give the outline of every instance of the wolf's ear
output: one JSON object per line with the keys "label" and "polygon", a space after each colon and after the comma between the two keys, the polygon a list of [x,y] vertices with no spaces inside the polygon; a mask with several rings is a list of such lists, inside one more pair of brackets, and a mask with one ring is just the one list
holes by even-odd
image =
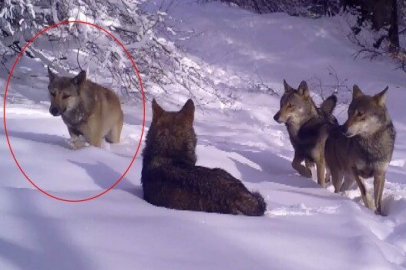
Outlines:
{"label": "wolf's ear", "polygon": [[155,121],[161,116],[164,111],[156,101],[157,100],[153,99],[152,104],[153,117],[152,121],[154,122]]}
{"label": "wolf's ear", "polygon": [[53,82],[54,80],[57,76],[57,75],[53,73],[49,67],[48,65],[48,74],[50,82]]}
{"label": "wolf's ear", "polygon": [[364,95],[360,88],[358,87],[359,86],[355,84],[353,87],[353,99],[356,98],[360,97]]}
{"label": "wolf's ear", "polygon": [[334,94],[329,97],[322,103],[320,107],[322,111],[323,111],[329,114],[332,114],[333,111],[336,106],[337,102],[337,98]]}
{"label": "wolf's ear", "polygon": [[71,79],[71,81],[74,85],[78,86],[82,84],[86,79],[86,71],[82,70],[78,75]]}
{"label": "wolf's ear", "polygon": [[302,81],[299,86],[298,89],[298,93],[301,95],[306,96],[306,97],[310,95],[309,89],[307,84],[306,81]]}
{"label": "wolf's ear", "polygon": [[374,100],[376,101],[378,105],[383,106],[385,105],[386,97],[387,95],[388,85],[384,90],[377,94],[373,96]]}
{"label": "wolf's ear", "polygon": [[194,103],[190,98],[185,104],[181,110],[181,112],[185,117],[187,119],[191,121],[192,122],[194,121],[194,117],[195,107]]}
{"label": "wolf's ear", "polygon": [[286,81],[284,78],[283,85],[284,83],[284,88],[285,92],[287,92],[293,89]]}

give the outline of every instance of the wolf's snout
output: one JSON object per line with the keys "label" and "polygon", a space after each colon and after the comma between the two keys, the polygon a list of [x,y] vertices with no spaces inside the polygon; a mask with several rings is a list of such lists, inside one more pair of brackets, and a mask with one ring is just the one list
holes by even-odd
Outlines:
{"label": "wolf's snout", "polygon": [[55,116],[59,116],[60,114],[59,110],[58,109],[54,107],[50,107],[50,110],[49,110],[52,115]]}
{"label": "wolf's snout", "polygon": [[280,112],[279,112],[275,114],[273,118],[276,122],[281,123],[279,117],[280,119]]}
{"label": "wolf's snout", "polygon": [[342,133],[343,134],[347,137],[349,138],[355,136],[350,132],[349,132],[347,127],[345,125],[341,125],[340,128],[340,130]]}

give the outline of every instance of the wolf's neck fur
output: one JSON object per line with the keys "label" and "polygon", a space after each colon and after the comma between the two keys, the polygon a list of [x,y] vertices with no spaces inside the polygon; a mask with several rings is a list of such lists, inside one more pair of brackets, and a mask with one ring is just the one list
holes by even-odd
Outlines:
{"label": "wolf's neck fur", "polygon": [[87,113],[86,107],[83,101],[81,100],[80,100],[76,107],[68,111],[67,111],[62,115],[63,119],[67,124],[72,125],[77,125],[81,123],[82,122],[86,122],[89,116],[88,111]]}
{"label": "wolf's neck fur", "polygon": [[314,118],[319,116],[318,110],[313,101],[311,101],[311,105],[308,111],[303,113],[300,118],[287,122],[286,125],[289,133],[292,137],[296,137],[301,127],[307,123],[309,121]]}
{"label": "wolf's neck fur", "polygon": [[395,129],[391,120],[387,119],[389,121],[374,133],[367,137],[361,136],[355,136],[352,140],[357,146],[361,151],[365,153],[365,157],[367,157],[371,162],[385,160],[389,162],[391,158],[393,152],[396,133]]}
{"label": "wolf's neck fur", "polygon": [[194,132],[187,142],[181,144],[185,147],[177,147],[173,145],[168,145],[171,143],[170,140],[166,141],[156,139],[150,130],[147,135],[146,141],[146,145],[143,151],[143,166],[154,167],[158,167],[164,165],[186,165],[195,166],[197,159],[195,151],[196,145],[196,138]]}

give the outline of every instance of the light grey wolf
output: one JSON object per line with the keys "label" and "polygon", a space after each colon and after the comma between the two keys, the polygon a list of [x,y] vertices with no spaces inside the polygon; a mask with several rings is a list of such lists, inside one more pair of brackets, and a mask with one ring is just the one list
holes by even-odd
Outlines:
{"label": "light grey wolf", "polygon": [[[280,123],[285,123],[289,134],[290,140],[295,152],[292,166],[301,176],[312,178],[311,168],[315,163],[317,167],[317,179],[320,186],[325,187],[325,173],[326,175],[324,153],[325,143],[330,131],[333,127],[338,125],[337,121],[332,114],[337,102],[336,96],[332,95],[325,100],[318,109],[310,95],[310,91],[306,82],[302,81],[297,89],[292,88],[284,79],[284,93],[281,98],[280,103],[280,110],[274,115],[274,120]],[[301,164],[304,160],[306,167]]]}
{"label": "light grey wolf", "polygon": [[[331,174],[333,184],[335,188],[335,192],[339,192],[346,189],[355,180],[359,187],[364,205],[379,214],[382,214],[381,202],[384,187],[386,170],[391,159],[394,147],[396,132],[386,107],[385,102],[388,87],[381,92],[373,96],[365,95],[356,84],[353,88],[353,96],[348,111],[348,119],[340,129],[330,135],[326,143],[326,160],[328,168]],[[367,192],[364,179],[374,177],[374,204]]]}
{"label": "light grey wolf", "polygon": [[82,71],[76,76],[72,78],[66,77],[60,77],[53,73],[48,66],[49,83],[48,87],[51,104],[49,111],[54,116],[61,116],[68,129],[74,149],[86,146],[84,142],[78,139],[81,134],[90,145],[100,147],[102,142],[103,138],[110,143],[118,143],[120,140],[120,136],[123,124],[123,114],[118,96],[111,90],[92,82],[86,78],[86,72]]}
{"label": "light grey wolf", "polygon": [[202,211],[229,214],[239,214],[251,216],[262,216],[266,209],[266,204],[263,198],[259,193],[251,192],[237,179],[223,169],[216,168],[212,169],[195,165],[197,160],[195,150],[197,141],[193,125],[194,119],[195,107],[192,100],[188,100],[179,112],[168,112],[161,108],[154,99],[152,103],[153,116],[151,125],[146,138],[146,145],[143,151],[142,183],[144,199],[151,204],[158,206],[181,210]]}

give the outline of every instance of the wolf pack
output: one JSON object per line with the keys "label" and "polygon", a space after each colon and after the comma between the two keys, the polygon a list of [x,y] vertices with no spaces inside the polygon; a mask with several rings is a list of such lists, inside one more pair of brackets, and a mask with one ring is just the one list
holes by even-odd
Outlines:
{"label": "wolf pack", "polygon": [[[312,169],[316,167],[317,182],[323,188],[330,180],[337,194],[353,187],[357,183],[364,205],[376,213],[382,215],[382,196],[384,188],[386,170],[391,160],[395,142],[396,132],[385,103],[388,87],[372,96],[364,94],[357,84],[353,86],[351,103],[348,108],[348,118],[341,126],[333,114],[338,99],[334,94],[324,100],[318,108],[313,100],[307,83],[303,80],[297,88],[292,87],[284,80],[284,92],[280,100],[280,108],[273,118],[276,122],[285,124],[294,152],[292,166],[302,177],[312,178]],[[153,205],[173,209],[253,216],[262,216],[266,211],[266,203],[261,193],[249,191],[241,181],[222,169],[197,166],[196,146],[197,138],[194,129],[195,106],[193,101],[189,99],[179,111],[166,111],[153,99],[152,104],[152,121],[146,137],[141,178],[144,199]],[[124,118],[119,97],[111,90],[89,80],[85,71],[72,78],[59,76],[48,67],[50,107],[49,111],[54,116],[61,116],[69,131],[71,147],[76,150],[89,145],[100,147],[103,140],[112,143],[119,143]],[[365,182],[366,178],[373,178],[373,197],[368,192]]]}

